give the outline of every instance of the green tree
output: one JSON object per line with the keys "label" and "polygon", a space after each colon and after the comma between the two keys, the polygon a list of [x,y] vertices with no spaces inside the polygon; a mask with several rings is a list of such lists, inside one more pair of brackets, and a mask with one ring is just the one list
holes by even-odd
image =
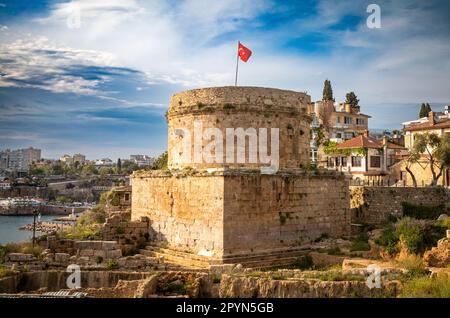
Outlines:
{"label": "green tree", "polygon": [[327,78],[324,82],[323,95],[323,101],[334,101],[333,94],[332,85],[331,87],[331,83]]}
{"label": "green tree", "polygon": [[109,174],[113,173],[112,169],[108,167],[102,167],[98,169],[98,172],[102,178],[104,178]]}
{"label": "green tree", "polygon": [[55,175],[63,175],[65,173],[65,169],[64,164],[60,161],[58,161],[51,166],[51,170],[50,174]]}
{"label": "green tree", "polygon": [[450,140],[446,135],[440,136],[434,133],[424,133],[415,135],[414,144],[410,153],[414,155],[413,161],[417,162],[420,160],[426,160],[430,167],[432,175],[432,180],[430,185],[433,186],[437,185],[437,180],[441,177],[445,167],[450,167]]}
{"label": "green tree", "polygon": [[427,114],[425,103],[422,103],[420,109],[419,114],[419,118],[422,118],[428,116],[428,112]]}
{"label": "green tree", "polygon": [[161,170],[167,168],[168,156],[168,152],[166,151],[163,153],[157,158],[156,159],[153,164],[152,167],[153,170]]}
{"label": "green tree", "polygon": [[98,171],[93,164],[88,164],[84,166],[83,167],[81,171],[81,175],[83,176],[96,175],[98,174]]}
{"label": "green tree", "polygon": [[429,103],[422,103],[420,108],[419,117],[420,118],[427,117],[430,111],[432,111],[431,107]]}
{"label": "green tree", "polygon": [[122,165],[121,160],[122,159],[118,158],[117,163],[117,171],[120,172],[122,168]]}
{"label": "green tree", "polygon": [[359,100],[356,95],[352,90],[351,92],[347,93],[346,96],[346,103],[351,105],[354,109],[355,108],[359,107]]}
{"label": "green tree", "polygon": [[130,160],[123,160],[125,161],[121,164],[122,166],[122,171],[127,173],[129,174],[136,170],[139,170],[139,166],[137,164]]}

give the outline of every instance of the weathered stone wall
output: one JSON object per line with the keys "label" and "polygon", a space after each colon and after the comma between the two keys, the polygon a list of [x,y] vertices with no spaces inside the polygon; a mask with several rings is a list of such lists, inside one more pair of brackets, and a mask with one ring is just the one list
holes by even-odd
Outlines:
{"label": "weathered stone wall", "polygon": [[44,260],[51,264],[52,263],[63,265],[67,265],[71,262],[75,262],[78,264],[96,264],[100,257],[102,260],[117,259],[121,257],[122,253],[117,242],[115,241],[91,241],[65,240],[59,240],[54,237],[48,237],[47,244],[48,252]]}
{"label": "weathered stone wall", "polygon": [[190,176],[178,174],[171,175],[154,172],[135,174],[133,178],[133,188],[132,219],[148,216],[158,241],[166,244],[170,248],[181,249],[192,253],[211,257],[216,260],[230,259],[234,256],[243,255],[252,255],[297,247],[316,239],[325,234],[331,237],[339,237],[349,234],[350,212],[348,205],[348,187],[344,178],[331,175],[314,175],[300,170],[270,175],[263,175],[256,171],[194,172]]}
{"label": "weathered stone wall", "polygon": [[347,184],[343,176],[339,177],[334,175],[315,175],[300,171],[291,171],[274,175],[264,175],[257,173],[238,172],[225,176],[224,237],[224,245],[225,255],[275,250],[281,248],[296,247],[309,243],[325,234],[330,237],[341,237],[349,234],[350,214],[348,207],[348,189]]}
{"label": "weathered stone wall", "polygon": [[[168,168],[194,167],[198,169],[216,167],[258,167],[262,164],[250,163],[248,151],[249,141],[247,141],[246,148],[245,163],[240,163],[236,160],[231,163],[226,162],[226,128],[234,128],[254,128],[259,137],[260,133],[259,128],[267,128],[267,137],[269,153],[271,148],[270,128],[279,128],[279,152],[280,168],[296,168],[309,165],[309,119],[306,109],[311,97],[305,93],[268,88],[248,87],[215,87],[213,88],[196,89],[177,94],[172,97],[168,114],[169,135],[168,140]],[[223,140],[223,158],[222,163],[211,162],[207,163],[205,159],[195,163],[194,156],[194,121],[202,122],[202,134],[206,128],[217,128],[222,132]],[[191,156],[191,162],[182,162],[175,160],[173,153],[175,149],[180,156],[186,150],[180,149],[179,144],[185,142],[184,138],[189,138],[191,142],[190,152]],[[175,129],[183,129],[189,132],[190,136],[179,137],[175,133]],[[204,137],[201,145],[204,149],[211,142],[211,138]],[[234,140],[234,149],[235,157],[238,150],[237,140]]]}
{"label": "weathered stone wall", "polygon": [[122,249],[129,249],[136,245],[144,243],[148,241],[152,238],[150,231],[149,220],[146,216],[134,221],[130,221],[122,216],[129,216],[129,214],[116,213],[107,219],[102,229],[102,239],[108,241],[117,241],[120,248]]}
{"label": "weathered stone wall", "polygon": [[223,205],[224,181],[221,175],[198,175],[194,176],[182,175],[173,176],[169,173],[155,171],[139,174],[135,173],[133,177],[132,221],[139,219],[144,216],[149,217],[151,227],[155,234],[155,238],[160,244],[183,250],[188,250],[196,254],[211,250],[214,255],[221,256],[223,252]]}
{"label": "weathered stone wall", "polygon": [[430,206],[448,203],[450,202],[450,193],[448,189],[437,187],[378,187],[350,186],[350,207],[352,211],[352,220],[356,222],[379,223],[385,221],[390,214],[397,216],[401,216],[403,212],[402,203],[405,202],[417,205],[426,205]]}

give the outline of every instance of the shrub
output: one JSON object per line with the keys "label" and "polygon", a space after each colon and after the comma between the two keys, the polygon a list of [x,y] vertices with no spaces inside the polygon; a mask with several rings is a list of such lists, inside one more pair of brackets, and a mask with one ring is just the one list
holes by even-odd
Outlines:
{"label": "shrub", "polygon": [[122,235],[125,234],[125,230],[122,228],[117,228],[116,231],[117,236],[118,235]]}
{"label": "shrub", "polygon": [[353,241],[351,246],[350,247],[350,251],[369,251],[371,248],[368,242],[361,241],[357,240]]}
{"label": "shrub", "polygon": [[85,226],[77,225],[62,232],[61,236],[68,239],[90,240],[91,240],[99,238],[101,235],[101,229],[99,225],[86,225]]}
{"label": "shrub", "polygon": [[221,277],[219,276],[215,276],[213,279],[213,283],[215,284],[219,284],[221,281]]}
{"label": "shrub", "polygon": [[350,247],[350,251],[367,251],[371,249],[370,245],[368,244],[368,240],[369,238],[367,233],[362,233],[358,235],[358,236],[352,243]]}
{"label": "shrub", "polygon": [[3,278],[8,276],[12,276],[14,273],[14,272],[8,269],[3,266],[0,266],[0,278]]}
{"label": "shrub", "polygon": [[392,226],[387,226],[383,231],[380,237],[375,240],[375,243],[381,246],[385,247],[386,252],[387,252],[391,255],[397,254],[399,250],[398,245],[399,238],[398,235],[395,230]]}
{"label": "shrub", "polygon": [[77,220],[76,224],[79,225],[104,224],[106,218],[105,206],[99,204],[94,207],[81,215]]}
{"label": "shrub", "polygon": [[399,248],[398,244],[401,237],[402,238],[410,252],[415,253],[421,253],[430,248],[435,246],[438,240],[445,236],[445,231],[447,228],[447,224],[442,221],[438,221],[418,220],[410,217],[406,217],[399,220],[395,225],[396,226],[389,225],[384,229],[381,236],[374,241],[379,245],[384,246],[386,250],[389,254],[393,255],[399,252]]}
{"label": "shrub", "polygon": [[450,298],[450,277],[444,275],[433,278],[425,277],[424,276],[420,277],[414,278],[404,284],[400,297],[417,298]]}
{"label": "shrub", "polygon": [[423,230],[425,226],[423,222],[418,220],[413,219],[408,217],[406,217],[396,222],[396,232],[399,238],[403,239],[409,251],[413,253],[418,253],[423,250],[424,244],[423,245],[424,234]]}
{"label": "shrub", "polygon": [[8,253],[17,253],[32,254],[36,257],[37,257],[42,253],[43,249],[40,245],[35,245],[35,247],[33,247],[31,242],[23,242],[19,243],[8,243],[0,248],[0,258],[4,258]]}
{"label": "shrub", "polygon": [[406,254],[396,259],[397,266],[398,266],[407,270],[410,277],[415,277],[426,274],[428,272],[422,259],[420,256],[413,254]]}
{"label": "shrub", "polygon": [[312,257],[310,255],[306,255],[304,256],[296,259],[296,260],[292,265],[293,268],[305,270],[306,269],[310,269],[314,267],[314,265]]}
{"label": "shrub", "polygon": [[96,263],[99,264],[103,262],[103,257],[99,256],[97,256],[96,259]]}
{"label": "shrub", "polygon": [[119,263],[118,265],[117,261],[113,260],[108,260],[106,263],[106,267],[108,270],[112,270],[120,268],[119,267]]}
{"label": "shrub", "polygon": [[279,273],[275,273],[273,274],[272,274],[271,278],[274,280],[284,280],[287,278],[283,276],[283,275]]}
{"label": "shrub", "polygon": [[326,250],[327,254],[332,255],[337,255],[335,256],[343,255],[344,255],[344,254],[339,247],[335,246],[335,247],[330,248]]}

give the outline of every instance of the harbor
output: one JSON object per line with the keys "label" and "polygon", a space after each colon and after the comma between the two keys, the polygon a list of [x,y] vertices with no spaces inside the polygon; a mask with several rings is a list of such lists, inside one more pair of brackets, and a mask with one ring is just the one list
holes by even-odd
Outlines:
{"label": "harbor", "polygon": [[68,204],[68,203],[51,202],[38,198],[23,197],[25,198],[12,198],[0,199],[0,215],[33,215],[34,211],[43,215],[67,215],[70,213],[80,213],[93,206],[92,204],[83,202],[76,202]]}

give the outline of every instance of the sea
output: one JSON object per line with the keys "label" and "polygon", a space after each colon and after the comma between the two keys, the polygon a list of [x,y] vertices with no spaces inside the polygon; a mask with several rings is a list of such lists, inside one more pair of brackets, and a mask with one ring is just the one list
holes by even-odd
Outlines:
{"label": "sea", "polygon": [[[5,245],[3,244],[15,242],[14,243],[26,241],[31,241],[32,237],[32,231],[23,230],[19,230],[20,227],[29,224],[33,223],[33,216],[8,216],[0,215],[0,244]],[[44,215],[40,217],[40,221],[50,221],[58,216],[52,215]],[[36,235],[39,235],[43,233],[36,232]]]}

